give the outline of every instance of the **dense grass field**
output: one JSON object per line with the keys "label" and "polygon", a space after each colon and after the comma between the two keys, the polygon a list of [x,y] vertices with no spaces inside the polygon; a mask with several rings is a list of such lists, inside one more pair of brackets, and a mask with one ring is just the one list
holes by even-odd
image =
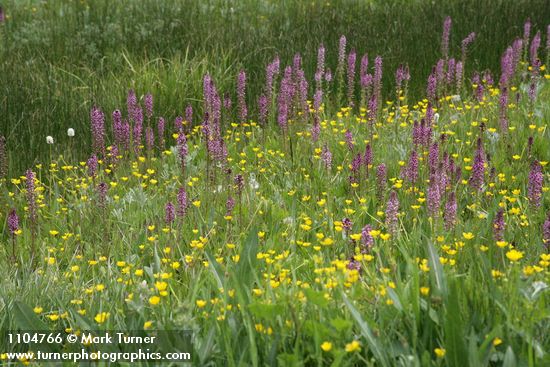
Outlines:
{"label": "dense grass field", "polygon": [[[522,31],[523,22],[530,17],[533,28],[542,29],[550,22],[550,6],[547,0],[436,1],[416,0],[363,1],[341,0],[328,1],[206,0],[141,0],[83,0],[3,0],[5,20],[0,27],[0,135],[7,137],[9,150],[29,152],[22,158],[13,159],[10,166],[18,176],[50,150],[44,136],[51,135],[61,141],[66,128],[74,127],[85,140],[90,139],[86,116],[95,103],[109,112],[119,106],[127,90],[150,91],[155,95],[157,111],[170,121],[182,113],[189,102],[198,111],[202,106],[202,77],[207,72],[214,77],[220,89],[234,97],[236,75],[241,68],[247,71],[250,109],[256,109],[255,97],[261,92],[265,81],[264,66],[278,54],[283,64],[291,63],[295,53],[300,52],[303,57],[303,68],[308,78],[312,78],[316,67],[317,48],[321,43],[325,44],[327,65],[336,66],[339,35],[347,35],[349,50],[355,49],[359,55],[382,56],[384,60],[383,95],[392,95],[394,88],[394,72],[401,63],[408,63],[411,76],[410,91],[417,100],[424,97],[426,80],[432,67],[441,54],[441,26],[446,15],[453,18],[450,47],[453,54],[460,56],[461,41],[471,32],[477,32],[476,41],[469,47],[465,75],[469,76],[475,70],[498,70],[501,53]],[[78,149],[79,159],[84,159],[88,152]]]}
{"label": "dense grass field", "polygon": [[[540,1],[449,2],[441,5],[424,1],[354,2],[262,2],[120,1],[115,4],[101,1],[5,1],[0,26],[2,64],[0,171],[0,333],[18,329],[78,332],[89,330],[192,330],[191,366],[550,366],[550,203],[548,182],[550,98],[548,3]],[[8,352],[27,351],[1,337],[0,364],[8,364]],[[40,364],[22,359],[12,364]]]}

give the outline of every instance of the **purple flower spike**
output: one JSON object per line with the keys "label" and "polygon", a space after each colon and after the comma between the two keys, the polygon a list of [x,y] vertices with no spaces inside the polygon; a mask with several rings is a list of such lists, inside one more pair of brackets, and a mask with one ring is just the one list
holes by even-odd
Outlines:
{"label": "purple flower spike", "polygon": [[456,224],[457,206],[456,194],[453,191],[449,196],[445,205],[445,210],[443,214],[444,224],[445,222],[445,228],[448,230],[452,229],[455,225]]}
{"label": "purple flower spike", "polygon": [[504,211],[503,209],[499,209],[493,221],[493,229],[494,239],[497,241],[503,241],[504,237],[505,226],[506,224],[504,218]]}
{"label": "purple flower spike", "polygon": [[433,102],[437,99],[436,98],[437,78],[435,73],[433,72],[429,75],[428,79],[427,88],[427,96],[429,100],[429,101]]}
{"label": "purple flower spike", "polygon": [[339,45],[338,62],[338,66],[339,68],[343,68],[344,62],[345,61],[346,47],[347,40],[345,36],[343,35],[342,35],[339,41]]}
{"label": "purple flower spike", "polygon": [[538,72],[539,65],[540,61],[538,59],[538,48],[540,47],[541,41],[541,36],[540,32],[541,31],[537,32],[533,39],[531,43],[530,50],[530,54],[531,64],[534,68],[533,72],[539,73]]}
{"label": "purple flower spike", "polygon": [[449,41],[451,29],[452,21],[450,16],[447,16],[445,20],[443,25],[442,44],[441,46],[442,50],[443,57],[448,60],[449,48]]}
{"label": "purple flower spike", "polygon": [[475,153],[474,162],[472,168],[472,173],[469,182],[471,187],[477,191],[481,191],[483,187],[484,182],[485,166],[485,160],[483,148],[481,141],[481,139],[478,139],[476,154]]}
{"label": "purple flower spike", "polygon": [[374,239],[370,232],[373,228],[369,225],[365,225],[365,226],[362,230],[361,235],[361,239],[363,247],[361,251],[363,253],[369,253],[372,248],[374,244]]}
{"label": "purple flower spike", "polygon": [[348,74],[347,73],[348,79],[348,100],[349,106],[353,106],[354,104],[353,99],[354,101],[354,90],[355,78],[356,58],[356,54],[355,50],[352,50],[348,56],[348,66],[347,70]]}
{"label": "purple flower spike", "polygon": [[148,93],[149,94],[145,95],[144,100],[145,109],[147,118],[149,119],[152,117],[153,113],[153,98],[152,94]]}
{"label": "purple flower spike", "polygon": [[152,151],[152,150],[154,146],[154,132],[152,127],[148,126],[146,129],[146,146],[148,151]]}
{"label": "purple flower spike", "polygon": [[97,187],[98,199],[98,204],[100,208],[105,208],[106,204],[106,196],[108,188],[108,185],[104,182],[100,182]]}
{"label": "purple flower spike", "polygon": [[325,144],[322,149],[321,155],[321,159],[322,159],[324,164],[326,168],[330,170],[330,169],[332,165],[332,154],[330,150],[329,149],[327,144]]}
{"label": "purple flower spike", "polygon": [[351,151],[354,149],[353,136],[350,130],[348,129],[345,134],[345,140],[349,150]]}
{"label": "purple flower spike", "polygon": [[467,53],[467,49],[470,44],[474,42],[476,35],[476,33],[475,32],[471,32],[465,39],[464,38],[461,45],[462,57],[462,62],[464,63],[466,59]]}
{"label": "purple flower spike", "polygon": [[11,209],[8,215],[7,223],[8,225],[9,232],[14,236],[16,232],[19,228],[19,218],[17,214],[15,209]]}
{"label": "purple flower spike", "polygon": [[418,167],[419,163],[418,154],[416,150],[413,150],[410,155],[407,167],[406,166],[405,177],[407,181],[414,185],[418,179]]}
{"label": "purple flower spike", "polygon": [[392,190],[390,196],[386,205],[386,210],[385,214],[386,216],[385,223],[388,230],[391,234],[396,234],[398,230],[398,220],[399,202],[398,197],[396,191]]}
{"label": "purple flower spike", "polygon": [[103,112],[97,107],[93,107],[90,114],[91,121],[92,143],[94,151],[97,154],[104,155],[105,149],[105,137],[104,116]]}
{"label": "purple flower spike", "polygon": [[246,74],[244,70],[241,70],[238,76],[237,85],[237,90],[239,109],[239,117],[241,122],[246,122],[247,117],[248,113],[247,108],[245,97],[246,85]]}
{"label": "purple flower spike", "polygon": [[165,206],[165,221],[167,225],[168,225],[172,224],[175,218],[176,214],[174,205],[170,202],[168,202]]}
{"label": "purple flower spike", "polygon": [[235,205],[235,200],[231,197],[229,197],[226,202],[226,216],[231,216]]}
{"label": "purple flower spike", "polygon": [[157,133],[159,144],[159,148],[162,150],[166,149],[165,148],[165,140],[164,136],[165,132],[165,121],[163,117],[160,117],[157,124]]}
{"label": "purple flower spike", "polygon": [[430,178],[430,183],[427,189],[427,204],[428,212],[431,217],[435,219],[439,216],[439,211],[441,203],[441,193],[440,188],[438,183],[439,181],[437,175],[433,174]]}
{"label": "purple flower spike", "polygon": [[321,89],[321,86],[325,71],[325,48],[323,44],[322,43],[319,47],[318,51],[317,62],[317,70],[315,74],[315,81],[317,85],[317,90]]}
{"label": "purple flower spike", "polygon": [[35,174],[29,169],[26,173],[26,178],[27,200],[29,216],[32,224],[36,223],[37,215],[36,195],[35,190],[35,184],[34,182],[35,178]]}
{"label": "purple flower spike", "polygon": [[261,94],[258,100],[259,120],[260,124],[265,128],[266,124],[267,124],[268,110],[268,100],[265,94]]}
{"label": "purple flower spike", "polygon": [[537,161],[534,161],[531,167],[531,170],[528,177],[528,198],[531,205],[538,208],[541,204],[543,183],[544,176],[543,176],[541,164]]}
{"label": "purple flower spike", "polygon": [[96,155],[94,153],[87,161],[87,168],[88,176],[93,177],[95,177],[97,173],[98,167],[98,159]]}
{"label": "purple flower spike", "polygon": [[550,213],[548,213],[548,215],[544,223],[543,222],[542,233],[543,244],[545,245],[547,253],[549,250],[550,252]]}
{"label": "purple flower spike", "polygon": [[188,126],[192,125],[193,119],[193,107],[190,105],[189,104],[186,108],[185,113],[185,121],[187,122]]}
{"label": "purple flower spike", "polygon": [[177,202],[178,206],[177,211],[177,215],[180,217],[184,217],[186,214],[188,205],[187,198],[187,194],[185,188],[183,188],[183,187],[179,189],[177,196]]}
{"label": "purple flower spike", "polygon": [[350,232],[352,228],[352,222],[349,218],[345,218],[342,220],[342,224],[343,228],[346,232]]}
{"label": "purple flower spike", "polygon": [[383,164],[378,165],[376,169],[377,183],[376,187],[377,195],[378,200],[381,200],[383,198],[385,190],[386,190],[387,182],[386,183],[387,177],[387,170],[385,164],[381,163]]}

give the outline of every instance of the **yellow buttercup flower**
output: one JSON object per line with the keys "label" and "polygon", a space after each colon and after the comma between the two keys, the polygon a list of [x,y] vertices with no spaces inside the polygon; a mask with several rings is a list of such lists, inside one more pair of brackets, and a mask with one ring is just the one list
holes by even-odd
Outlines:
{"label": "yellow buttercup flower", "polygon": [[350,353],[361,350],[361,344],[356,340],[355,340],[350,343],[346,344],[345,349],[346,352]]}
{"label": "yellow buttercup flower", "polygon": [[515,249],[512,249],[506,253],[506,256],[510,261],[515,262],[523,258],[523,254],[522,252]]}
{"label": "yellow buttercup flower", "polygon": [[326,352],[330,351],[332,348],[332,343],[327,341],[326,341],[321,344],[321,349]]}
{"label": "yellow buttercup flower", "polygon": [[202,308],[206,306],[207,302],[204,300],[198,300],[197,299],[196,304],[198,308]]}
{"label": "yellow buttercup flower", "polygon": [[464,239],[469,240],[474,238],[476,236],[471,232],[463,232],[463,235]]}
{"label": "yellow buttercup flower", "polygon": [[102,313],[98,313],[94,318],[94,319],[98,324],[102,324],[103,323],[110,317],[110,313],[108,312],[100,312]]}

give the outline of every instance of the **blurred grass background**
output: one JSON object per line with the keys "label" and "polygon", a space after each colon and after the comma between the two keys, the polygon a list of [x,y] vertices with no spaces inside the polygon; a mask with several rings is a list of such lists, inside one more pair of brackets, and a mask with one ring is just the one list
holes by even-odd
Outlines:
{"label": "blurred grass background", "polygon": [[341,34],[348,36],[348,49],[355,48],[359,57],[367,51],[371,60],[378,54],[384,59],[384,87],[387,92],[391,90],[397,65],[408,62],[411,72],[411,93],[415,99],[423,96],[427,75],[439,56],[443,20],[448,15],[452,17],[451,56],[460,57],[460,41],[473,31],[477,33],[477,39],[471,47],[466,71],[490,69],[498,72],[500,55],[514,38],[522,35],[525,19],[530,18],[534,29],[545,31],[550,19],[550,2],[546,0],[468,0],[456,1],[400,0],[372,1],[335,0],[329,1],[241,0],[237,1],[219,0],[193,1],[189,0],[58,0],[46,1],[24,0],[5,0],[1,3],[7,18],[0,26],[0,135],[6,136],[10,155],[10,174],[17,174],[38,160],[44,160],[51,151],[44,138],[49,134],[55,138],[54,153],[63,150],[67,140],[66,131],[70,126],[76,130],[80,159],[89,153],[89,109],[94,104],[100,105],[109,117],[113,109],[124,106],[128,88],[135,88],[139,97],[150,90],[155,98],[155,114],[165,116],[170,123],[190,103],[200,108],[203,74],[208,72],[213,76],[220,90],[234,94],[236,74],[243,67],[248,73],[247,95],[251,104],[255,100],[265,81],[265,65],[278,54],[283,65],[288,64],[296,52],[301,52],[307,77],[311,79],[315,70],[317,49],[321,42],[327,47],[327,64],[334,70],[336,63],[338,40]]}

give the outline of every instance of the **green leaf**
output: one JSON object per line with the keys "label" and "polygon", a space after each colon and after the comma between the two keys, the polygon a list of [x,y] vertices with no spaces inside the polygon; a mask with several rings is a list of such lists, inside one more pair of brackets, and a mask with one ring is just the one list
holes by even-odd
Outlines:
{"label": "green leaf", "polygon": [[96,329],[92,321],[76,312],[71,312],[73,318],[78,326],[83,330],[91,331]]}
{"label": "green leaf", "polygon": [[249,307],[242,307],[248,305],[248,298],[246,292],[246,285],[242,284],[235,273],[231,273],[231,281],[236,293],[236,297],[238,302],[241,306],[239,309],[243,320],[243,323],[247,331],[250,351],[249,350],[250,355],[251,363],[254,367],[258,366],[259,361],[258,352],[256,341],[256,332],[253,326],[253,323],[250,315],[247,311]]}
{"label": "green leaf", "polygon": [[212,355],[212,351],[214,347],[215,337],[216,337],[215,328],[211,327],[206,338],[202,340],[200,347],[199,357],[200,361],[201,364],[205,364],[208,358],[208,356]]}
{"label": "green leaf", "polygon": [[[24,303],[17,301],[15,301],[13,308],[15,325],[22,331],[50,332],[48,331],[52,330],[36,315],[31,307]],[[33,342],[32,346],[39,346],[41,351],[50,352],[54,352],[58,349],[55,344],[50,344],[45,342],[41,344],[36,343],[35,345]],[[29,349],[33,349],[32,347]]]}
{"label": "green leaf", "polygon": [[403,311],[403,307],[396,292],[391,287],[387,287],[387,292],[390,298],[393,301],[393,305],[397,310],[402,311]]}
{"label": "green leaf", "polygon": [[352,326],[352,323],[350,321],[340,318],[335,318],[330,322],[333,327],[339,332],[341,332],[348,329]]}
{"label": "green leaf", "polygon": [[262,318],[272,319],[283,314],[284,310],[283,306],[278,304],[266,304],[255,302],[248,306],[249,310],[255,317]]}
{"label": "green leaf", "polygon": [[428,242],[428,250],[430,269],[430,273],[435,284],[437,290],[440,294],[444,296],[447,294],[447,290],[446,281],[442,266],[437,251],[433,246],[431,242]]}
{"label": "green leaf", "polygon": [[324,293],[320,292],[318,292],[310,288],[306,288],[304,291],[308,300],[309,301],[314,304],[320,307],[324,307],[328,305],[328,300],[324,297]]}
{"label": "green leaf", "polygon": [[14,314],[14,319],[16,324],[21,330],[32,331],[50,331],[50,329],[34,312],[27,304],[17,301],[16,301],[13,308]]}
{"label": "green leaf", "polygon": [[205,251],[205,256],[207,257],[209,264],[209,268],[214,276],[215,279],[219,288],[224,288],[224,283],[222,280],[222,275],[221,277],[222,272],[221,268],[219,265],[208,251]]}
{"label": "green leaf", "polygon": [[250,284],[252,280],[251,277],[253,275],[257,259],[258,245],[258,239],[257,230],[254,226],[249,232],[244,244],[243,248],[240,254],[240,260],[236,268],[236,272],[241,283],[242,284]]}
{"label": "green leaf", "polygon": [[344,292],[341,293],[343,299],[351,314],[358,324],[362,334],[365,338],[369,347],[372,351],[375,357],[379,363],[383,366],[389,366],[389,363],[383,347],[380,344],[377,338],[375,337],[367,323],[364,321],[359,312],[346,296]]}
{"label": "green leaf", "polygon": [[502,367],[516,367],[517,365],[516,358],[515,354],[512,349],[511,346],[508,346],[508,347],[505,354],[503,362]]}
{"label": "green leaf", "polygon": [[461,311],[459,306],[458,292],[456,280],[451,281],[451,289],[449,294],[445,303],[445,314],[444,323],[446,348],[448,352],[447,356],[447,360],[451,366],[459,367],[468,365],[468,355],[464,339],[465,336],[463,322],[461,318]]}

